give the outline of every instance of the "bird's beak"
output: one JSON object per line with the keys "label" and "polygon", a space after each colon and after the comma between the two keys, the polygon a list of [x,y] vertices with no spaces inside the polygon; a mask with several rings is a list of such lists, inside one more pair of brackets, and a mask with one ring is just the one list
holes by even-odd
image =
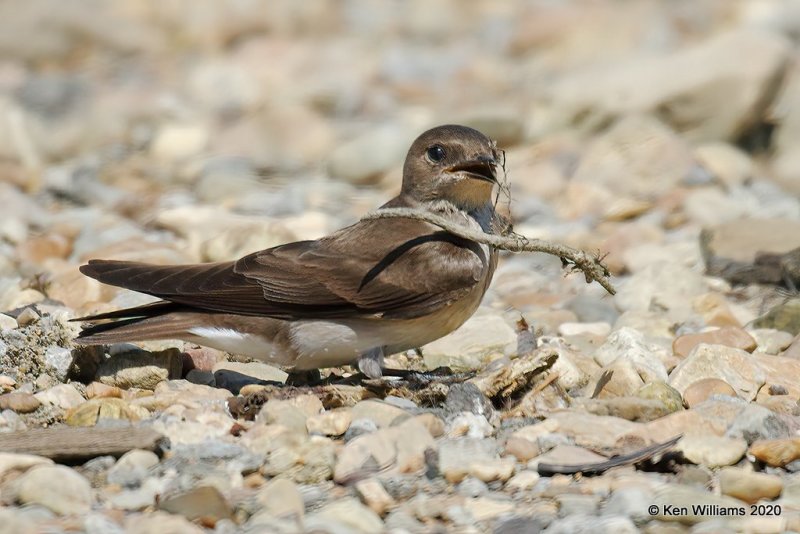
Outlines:
{"label": "bird's beak", "polygon": [[478,158],[458,163],[446,169],[447,172],[455,173],[458,172],[465,174],[470,178],[486,181],[494,184],[497,183],[496,166],[496,160],[490,156],[479,156]]}

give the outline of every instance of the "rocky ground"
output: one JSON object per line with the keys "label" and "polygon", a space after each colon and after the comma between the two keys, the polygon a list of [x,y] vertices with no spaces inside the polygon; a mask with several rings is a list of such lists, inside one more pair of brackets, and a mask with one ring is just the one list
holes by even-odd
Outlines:
{"label": "rocky ground", "polygon": [[[800,529],[800,251],[800,6],[791,0],[583,1],[306,1],[31,1],[0,4],[0,450],[0,532],[477,532],[776,532]],[[500,197],[520,233],[606,254],[618,293],[612,297],[578,275],[565,276],[558,258],[539,254],[505,255],[481,309],[462,329],[417,351],[391,357],[390,367],[421,370],[449,367],[454,374],[381,381],[354,379],[352,368],[325,370],[325,384],[288,386],[284,371],[178,341],[76,350],[74,316],[147,302],[146,298],[84,278],[76,267],[91,257],[170,263],[225,260],[290,240],[314,238],[352,222],[396,193],[405,150],[419,131],[444,122],[470,123],[504,146],[512,202]],[[682,435],[665,453],[648,449]],[[556,473],[559,467],[577,464],[582,473]]]}

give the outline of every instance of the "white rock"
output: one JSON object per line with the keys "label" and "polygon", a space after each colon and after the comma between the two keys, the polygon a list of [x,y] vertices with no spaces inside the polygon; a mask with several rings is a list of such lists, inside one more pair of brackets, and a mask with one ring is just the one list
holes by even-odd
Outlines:
{"label": "white rock", "polygon": [[352,415],[350,410],[346,409],[336,409],[311,416],[306,421],[306,427],[309,434],[320,434],[330,436],[336,436],[343,435],[349,427],[352,420]]}
{"label": "white rock", "polygon": [[81,515],[89,512],[92,500],[92,492],[90,483],[86,478],[69,468],[62,466],[44,466],[29,470],[18,481],[18,500],[25,504],[38,504],[44,506],[59,515]]}
{"label": "white rock", "polygon": [[33,395],[43,404],[56,406],[66,410],[73,408],[85,402],[85,400],[78,390],[70,384],[60,384]]}
{"label": "white rock", "polygon": [[480,438],[491,436],[494,432],[494,428],[488,421],[484,415],[478,415],[471,412],[462,412],[448,422],[446,433],[448,437],[453,438],[459,437]]}
{"label": "white rock", "polygon": [[712,468],[716,468],[735,464],[743,457],[747,449],[747,442],[743,439],[737,439],[706,434],[702,435],[692,434],[683,437],[676,446],[690,462]]}
{"label": "white rock", "polygon": [[682,394],[693,383],[704,378],[718,378],[724,381],[734,388],[739,396],[748,400],[753,400],[766,379],[766,374],[750,354],[743,350],[721,345],[714,345],[700,344],[691,351],[688,356],[681,361],[670,374],[668,383]]}
{"label": "white rock", "polygon": [[606,366],[619,359],[630,361],[640,373],[644,382],[661,381],[667,381],[667,371],[663,362],[669,356],[668,351],[657,345],[647,342],[643,334],[632,328],[624,327],[610,334],[605,343],[597,349],[594,356],[599,365]]}
{"label": "white rock", "polygon": [[501,355],[516,348],[516,334],[500,315],[474,315],[454,332],[423,347],[423,357],[426,364],[429,368],[435,368],[441,366],[447,366],[456,369],[474,369],[482,367],[488,362],[491,356]]}
{"label": "white rock", "polygon": [[752,329],[747,332],[756,340],[757,346],[755,352],[773,355],[777,355],[790,346],[794,338],[792,334],[784,331],[772,329]]}
{"label": "white rock", "polygon": [[0,331],[5,330],[16,329],[18,326],[17,320],[10,316],[0,313]]}
{"label": "white rock", "polygon": [[151,451],[135,449],[129,451],[122,456],[109,470],[107,474],[108,483],[124,485],[133,485],[137,484],[146,477],[149,469],[159,463],[159,459],[157,455]]}
{"label": "white rock", "polygon": [[25,471],[33,467],[44,465],[49,465],[53,464],[51,459],[35,455],[23,454],[0,452],[0,477],[2,477],[7,473],[13,471]]}
{"label": "white rock", "polygon": [[197,124],[165,124],[158,132],[151,147],[152,155],[159,159],[170,162],[183,160],[200,153],[206,146],[209,140],[209,131],[205,126]]}
{"label": "white rock", "polygon": [[376,534],[384,532],[383,523],[378,515],[369,508],[354,498],[343,498],[326,505],[318,511],[307,516],[304,526],[307,531],[329,531],[332,527],[336,533],[335,525],[349,532],[361,534]]}
{"label": "white rock", "polygon": [[745,152],[731,144],[717,141],[703,144],[695,148],[695,156],[700,164],[722,183],[730,187],[740,185],[753,176],[754,166],[749,156]]}
{"label": "white rock", "polygon": [[586,334],[598,336],[605,336],[609,334],[611,330],[611,325],[606,322],[580,323],[576,322],[570,322],[568,323],[562,323],[558,328],[559,335],[564,336],[569,336]]}
{"label": "white rock", "polygon": [[750,31],[735,31],[716,36],[709,40],[661,57],[635,56],[614,64],[603,63],[591,68],[569,73],[548,87],[540,97],[552,111],[547,127],[551,129],[567,126],[577,126],[592,130],[614,118],[632,112],[653,113],[667,121],[692,141],[734,139],[763,116],[769,100],[764,97],[774,91],[790,49],[786,40],[777,35]]}
{"label": "white rock", "polygon": [[685,320],[691,317],[693,312],[691,304],[692,298],[708,292],[708,286],[700,273],[673,262],[669,263],[651,264],[617,284],[617,294],[614,299],[619,308],[624,311],[645,311],[655,309],[662,310],[673,321]]}
{"label": "white rock", "polygon": [[526,470],[518,473],[508,480],[505,487],[512,490],[523,491],[533,488],[541,478],[538,472]]}
{"label": "white rock", "polygon": [[471,473],[473,464],[487,463],[496,460],[496,449],[493,441],[479,438],[460,438],[444,440],[439,443],[439,469],[443,476],[451,483],[458,483]]}

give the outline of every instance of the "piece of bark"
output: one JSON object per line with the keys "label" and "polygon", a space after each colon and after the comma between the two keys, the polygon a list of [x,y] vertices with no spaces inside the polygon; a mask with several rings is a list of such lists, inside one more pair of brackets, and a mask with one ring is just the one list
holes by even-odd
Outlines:
{"label": "piece of bark", "polygon": [[498,401],[503,401],[518,395],[523,391],[527,391],[534,377],[550,369],[558,358],[558,351],[551,347],[543,347],[525,356],[512,360],[509,364],[496,369],[484,372],[467,381],[476,385],[481,392],[489,398]]}
{"label": "piece of bark", "polygon": [[43,456],[62,463],[79,463],[95,457],[108,455],[118,457],[133,449],[141,449],[153,451],[159,454],[168,446],[168,440],[154,429],[144,426],[133,426],[109,428],[57,426],[53,427],[32,429],[20,432],[0,433],[0,452],[22,453]]}

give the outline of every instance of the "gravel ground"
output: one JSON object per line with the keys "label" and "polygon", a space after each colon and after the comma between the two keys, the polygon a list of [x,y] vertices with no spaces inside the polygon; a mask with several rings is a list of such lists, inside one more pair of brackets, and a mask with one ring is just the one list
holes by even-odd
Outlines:
{"label": "gravel ground", "polygon": [[[89,1],[32,0],[0,4],[0,474],[0,533],[355,532],[800,532],[800,157],[800,7],[792,0],[595,1],[563,0],[369,2],[365,0]],[[149,298],[85,279],[76,268],[91,257],[173,263],[225,260],[292,240],[316,238],[358,219],[397,193],[405,151],[420,131],[441,123],[463,123],[480,129],[504,147],[511,202],[500,199],[519,233],[605,254],[617,295],[564,271],[558,258],[540,254],[504,255],[479,312],[459,330],[418,350],[388,358],[390,367],[419,370],[448,366],[455,374],[394,380],[352,381],[350,368],[324,370],[322,386],[285,386],[286,373],[265,364],[176,341],[75,350],[72,317],[145,303]],[[635,461],[624,457],[681,436],[674,446]],[[579,474],[552,473],[552,465],[584,465]]]}

